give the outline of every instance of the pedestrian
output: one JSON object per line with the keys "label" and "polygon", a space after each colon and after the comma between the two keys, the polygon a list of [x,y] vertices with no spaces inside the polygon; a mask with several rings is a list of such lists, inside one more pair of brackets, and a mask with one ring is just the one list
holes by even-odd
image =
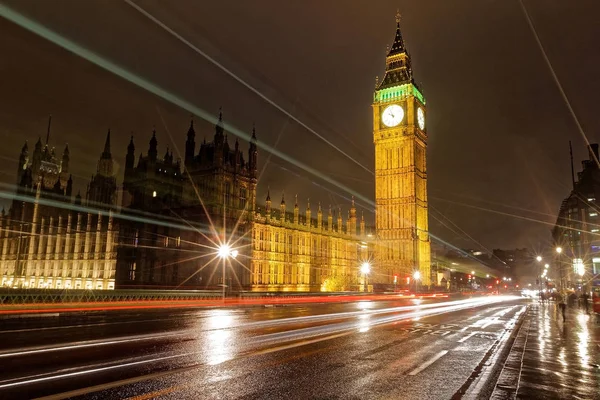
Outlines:
{"label": "pedestrian", "polygon": [[556,301],[559,308],[562,314],[563,320],[563,322],[566,321],[566,305],[567,307],[566,300],[567,302],[566,297],[567,299],[566,293],[557,292],[556,297]]}
{"label": "pedestrian", "polygon": [[584,308],[586,313],[589,314],[589,295],[586,290],[582,294],[582,300]]}

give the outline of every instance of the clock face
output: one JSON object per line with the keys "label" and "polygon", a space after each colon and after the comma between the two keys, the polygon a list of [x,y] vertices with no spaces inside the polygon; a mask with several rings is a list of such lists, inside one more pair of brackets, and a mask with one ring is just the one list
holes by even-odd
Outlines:
{"label": "clock face", "polygon": [[419,107],[417,111],[417,119],[418,125],[420,130],[424,130],[425,124],[425,117],[423,109]]}
{"label": "clock face", "polygon": [[382,120],[384,124],[388,127],[393,127],[398,125],[403,119],[404,115],[404,111],[402,107],[398,105],[390,105],[383,111],[382,116]]}

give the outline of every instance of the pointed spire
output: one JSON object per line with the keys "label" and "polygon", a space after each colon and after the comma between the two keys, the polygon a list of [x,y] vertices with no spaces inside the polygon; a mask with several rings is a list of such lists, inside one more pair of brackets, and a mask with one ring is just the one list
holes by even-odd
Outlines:
{"label": "pointed spire", "polygon": [[52,116],[50,114],[49,118],[47,130],[46,142],[46,146],[48,145],[49,141],[50,132]]}
{"label": "pointed spire", "polygon": [[192,140],[195,136],[194,123],[193,117],[191,117],[190,124],[190,126],[187,134],[189,139],[191,136]]}
{"label": "pointed spire", "polygon": [[256,142],[257,138],[256,137],[256,132],[255,125],[253,122],[252,135],[252,141],[255,142]]}
{"label": "pointed spire", "polygon": [[319,200],[318,205],[318,212],[321,213],[322,213],[321,204]]}
{"label": "pointed spire", "polygon": [[35,149],[37,150],[41,150],[42,146],[41,137],[38,137],[38,140],[35,145]]}
{"label": "pointed spire", "polygon": [[70,152],[69,147],[67,142],[65,145],[65,147],[63,153],[63,157],[64,155],[69,156],[70,154]]}
{"label": "pointed spire", "polygon": [[109,127],[105,141],[104,149],[101,158],[104,159],[110,159],[112,158],[110,148],[110,136],[111,134],[110,129]]}
{"label": "pointed spire", "polygon": [[127,148],[128,152],[133,154],[135,150],[134,140],[133,139],[133,135],[131,135],[130,141]]}
{"label": "pointed spire", "polygon": [[222,106],[220,106],[219,109],[219,123],[222,123],[223,122],[222,113]]}
{"label": "pointed spire", "polygon": [[149,143],[149,149],[148,153],[149,159],[154,162],[157,158],[157,146],[156,131],[154,127],[152,137]]}
{"label": "pointed spire", "polygon": [[310,198],[308,198],[307,201],[307,210],[310,210]]}
{"label": "pointed spire", "polygon": [[396,16],[396,21],[397,27],[394,41],[387,55],[388,57],[394,55],[402,53],[406,51],[401,32],[400,25],[400,19],[401,17],[398,9]]}
{"label": "pointed spire", "polygon": [[298,196],[296,193],[295,198],[295,207],[298,208]]}
{"label": "pointed spire", "polygon": [[272,201],[271,200],[270,195],[270,187],[268,187],[267,195],[266,200],[268,202]]}
{"label": "pointed spire", "polygon": [[23,154],[27,154],[28,152],[28,145],[27,140],[26,140],[22,148],[21,153]]}
{"label": "pointed spire", "polygon": [[282,192],[282,196],[281,205],[285,205],[284,194],[284,192]]}
{"label": "pointed spire", "polygon": [[169,148],[167,145],[166,152],[164,157],[164,161],[167,162],[168,162],[169,158]]}

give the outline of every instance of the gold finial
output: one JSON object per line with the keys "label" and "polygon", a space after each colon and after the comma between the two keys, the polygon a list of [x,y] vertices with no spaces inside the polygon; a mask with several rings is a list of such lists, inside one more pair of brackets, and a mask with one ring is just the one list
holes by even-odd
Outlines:
{"label": "gold finial", "polygon": [[376,76],[375,83],[375,87],[377,88],[379,84],[379,78],[380,77]]}
{"label": "gold finial", "polygon": [[399,9],[397,9],[397,12],[395,18],[396,22],[399,23],[401,18],[401,15]]}

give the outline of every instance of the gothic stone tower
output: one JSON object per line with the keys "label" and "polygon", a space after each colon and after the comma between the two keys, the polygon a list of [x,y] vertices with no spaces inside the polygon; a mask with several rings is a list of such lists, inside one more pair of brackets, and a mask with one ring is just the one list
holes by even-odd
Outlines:
{"label": "gothic stone tower", "polygon": [[376,261],[376,275],[381,282],[388,283],[396,282],[400,285],[407,283],[406,277],[413,278],[415,272],[420,271],[420,284],[430,285],[430,245],[428,231],[426,158],[427,135],[425,125],[426,107],[424,98],[413,79],[410,56],[404,44],[401,33],[398,14],[396,18],[397,26],[394,43],[386,55],[386,69],[384,78],[376,87],[373,104],[376,184],[376,232],[377,238]]}

